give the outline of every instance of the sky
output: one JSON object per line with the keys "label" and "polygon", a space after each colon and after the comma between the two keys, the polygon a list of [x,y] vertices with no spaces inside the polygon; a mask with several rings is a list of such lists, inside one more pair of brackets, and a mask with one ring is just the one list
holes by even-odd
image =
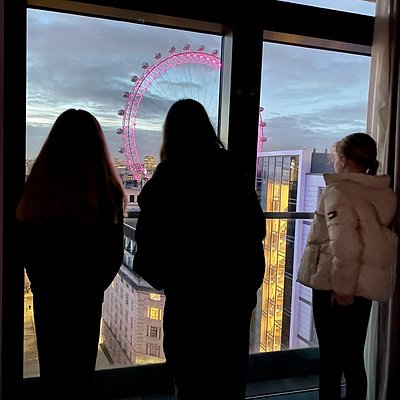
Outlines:
{"label": "sky", "polygon": [[342,11],[352,12],[367,15],[374,15],[375,11],[375,0],[277,0],[280,1],[289,2],[299,4],[314,6]]}
{"label": "sky", "polygon": [[[158,74],[143,96],[137,114],[118,115],[118,110],[125,108],[128,100],[121,95],[125,92],[131,93],[135,87],[130,77],[140,76],[147,71],[141,67],[146,61],[149,65],[148,70],[156,63],[155,54],[161,52],[161,60],[168,55],[168,49],[173,45],[177,54],[184,53],[183,47],[188,43],[192,52],[204,44],[204,54],[221,49],[221,37],[132,23],[30,9],[28,13],[27,66],[28,89],[27,94],[27,158],[34,158],[40,149],[56,117],[68,107],[83,108],[93,113],[102,125],[112,156],[123,160],[126,156],[117,150],[123,146],[122,136],[115,133],[125,122],[136,120],[135,136],[136,148],[141,159],[148,154],[158,157],[162,124],[166,111],[175,99],[182,97],[195,97],[204,103],[214,121],[216,113],[219,73],[217,69],[193,63],[175,66]],[[314,148],[321,152],[342,136],[353,131],[365,130],[366,102],[368,91],[369,57],[266,43],[264,47],[261,98],[260,105],[265,109],[259,116],[266,124],[263,133],[266,139],[263,150],[278,150]],[[313,0],[298,3],[327,7],[334,3],[337,9],[373,15],[373,4],[362,0],[324,1]]]}

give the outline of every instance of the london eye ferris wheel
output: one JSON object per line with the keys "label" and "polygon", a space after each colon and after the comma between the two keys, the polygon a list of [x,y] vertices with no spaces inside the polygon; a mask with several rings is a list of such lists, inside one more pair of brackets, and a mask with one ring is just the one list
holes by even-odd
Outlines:
{"label": "london eye ferris wheel", "polygon": [[[218,114],[221,61],[217,49],[207,53],[203,44],[193,51],[189,44],[185,44],[180,52],[173,45],[169,48],[166,57],[159,52],[154,55],[154,63],[144,62],[141,66],[143,71],[140,76],[134,75],[130,78],[133,85],[131,91],[124,92],[123,96],[126,100],[124,109],[120,109],[118,113],[122,118],[122,126],[115,132],[122,136],[122,146],[117,150],[124,154],[127,168],[135,180],[140,181],[148,177],[148,172],[144,165],[144,158],[151,153],[157,154],[161,141],[161,128],[169,107],[179,98],[192,98],[201,102],[206,109],[215,127],[217,122]],[[263,144],[266,140],[263,133],[266,123],[262,121],[261,114],[264,108],[260,107],[257,152],[262,151]]]}

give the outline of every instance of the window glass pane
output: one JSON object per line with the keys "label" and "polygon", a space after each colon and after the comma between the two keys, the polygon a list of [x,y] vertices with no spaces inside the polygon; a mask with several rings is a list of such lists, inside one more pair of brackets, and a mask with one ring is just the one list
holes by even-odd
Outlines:
{"label": "window glass pane", "polygon": [[[150,176],[158,161],[162,124],[168,109],[178,98],[189,97],[202,101],[217,129],[219,108],[221,36],[217,35],[70,14],[28,9],[27,69],[28,73],[27,102],[27,174],[57,116],[68,108],[83,108],[94,114],[102,125],[112,155],[123,179],[130,199],[129,211],[137,210],[137,197],[141,186]],[[162,327],[164,296],[153,292],[147,283],[131,272],[132,262],[136,248],[134,232],[135,219],[126,218],[126,238],[124,245],[125,256],[120,272],[105,294],[97,369],[160,362],[164,360],[162,345]],[[38,376],[38,365],[33,317],[32,299],[28,279],[25,284],[25,311],[24,376]]]}
{"label": "window glass pane", "polygon": [[[257,189],[264,212],[308,212],[312,215],[316,208],[320,193],[324,186],[323,172],[334,172],[329,160],[329,152],[335,141],[352,132],[365,132],[366,126],[368,89],[371,57],[264,42],[261,97],[262,119],[265,125],[262,130],[263,144],[257,160]],[[259,351],[272,351],[313,346],[317,345],[311,309],[311,290],[296,283],[297,270],[311,225],[311,219],[267,219],[267,234],[265,240],[266,272],[262,290]]]}
{"label": "window glass pane", "polygon": [[262,151],[282,151],[306,149],[311,151],[315,148],[317,152],[324,152],[337,140],[350,132],[365,131],[366,127],[367,103],[370,67],[370,57],[316,49],[264,42],[261,96],[262,118],[266,125],[263,129],[264,142]]}
{"label": "window glass pane", "polygon": [[[98,118],[104,129],[111,151],[131,199],[130,210],[137,210],[136,200],[142,184],[148,179],[158,161],[162,121],[169,106],[179,97],[193,97],[203,102],[216,125],[218,120],[220,36],[37,10],[28,11],[27,173],[55,118],[68,107],[86,108]],[[314,211],[323,184],[321,170],[328,167],[327,152],[334,141],[352,131],[365,131],[370,57],[277,44],[264,43],[257,169],[257,188],[264,211]],[[308,290],[293,282],[311,220],[267,219],[267,234],[265,242],[266,274],[251,326],[251,352],[263,352],[316,345]],[[125,222],[125,256],[120,272],[105,295],[98,362],[98,369],[162,362],[164,358],[162,346],[162,325],[164,296],[151,290],[147,283],[130,272],[135,251],[134,232],[135,218],[127,218]],[[29,283],[26,281],[25,322],[25,376],[38,375],[37,360]],[[137,82],[143,82],[145,91],[138,97]],[[166,61],[171,55],[177,55],[174,65]],[[198,52],[208,58],[197,59]]]}
{"label": "window glass pane", "polygon": [[282,1],[299,4],[306,5],[314,6],[318,7],[341,11],[345,11],[360,14],[372,16],[376,15],[375,14],[375,0],[334,0],[330,1],[324,0],[277,0]]}

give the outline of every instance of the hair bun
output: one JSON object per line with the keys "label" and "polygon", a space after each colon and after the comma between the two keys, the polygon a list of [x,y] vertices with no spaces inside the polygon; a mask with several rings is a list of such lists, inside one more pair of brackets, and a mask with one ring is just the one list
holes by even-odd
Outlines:
{"label": "hair bun", "polygon": [[376,175],[379,165],[379,161],[375,159],[371,161],[369,167],[367,171],[367,174],[372,175]]}

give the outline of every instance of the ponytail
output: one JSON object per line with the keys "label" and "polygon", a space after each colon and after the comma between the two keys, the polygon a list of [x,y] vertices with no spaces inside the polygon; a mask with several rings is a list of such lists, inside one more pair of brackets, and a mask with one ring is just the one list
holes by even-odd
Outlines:
{"label": "ponytail", "polygon": [[379,166],[379,162],[375,159],[374,160],[373,159],[367,169],[366,174],[371,175],[376,175]]}

